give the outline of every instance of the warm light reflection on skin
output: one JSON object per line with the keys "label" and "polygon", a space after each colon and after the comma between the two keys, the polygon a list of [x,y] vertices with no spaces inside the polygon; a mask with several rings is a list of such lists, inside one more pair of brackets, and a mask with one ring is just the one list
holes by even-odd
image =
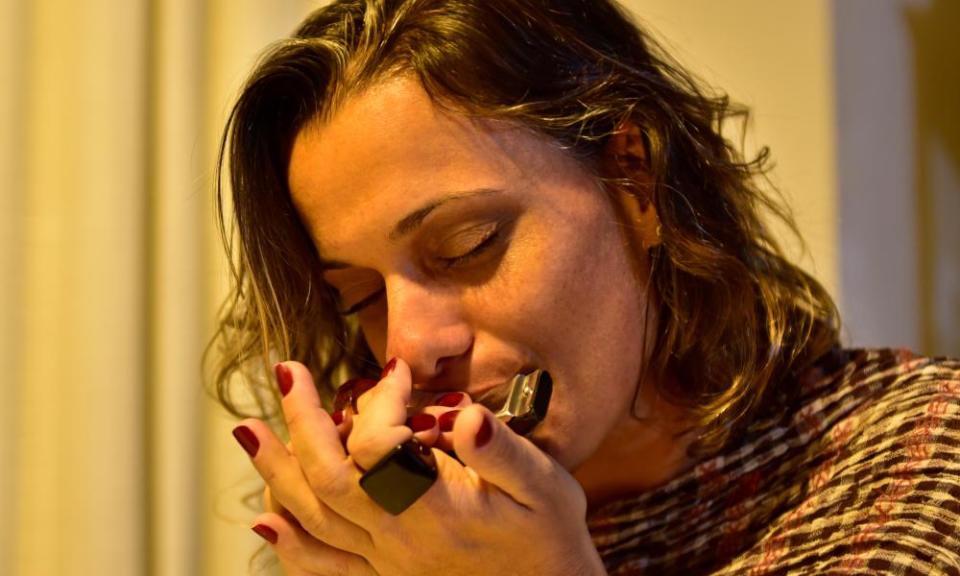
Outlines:
{"label": "warm light reflection on skin", "polygon": [[[464,390],[493,409],[499,409],[512,375],[538,367],[550,372],[556,384],[548,418],[537,430],[533,440],[569,469],[631,470],[639,483],[668,474],[677,466],[678,443],[671,427],[677,414],[653,397],[647,399],[661,420],[654,427],[630,416],[644,355],[642,278],[623,226],[609,194],[586,168],[550,142],[522,128],[440,112],[415,81],[403,78],[383,83],[350,99],[324,125],[310,124],[298,134],[293,147],[288,177],[293,200],[323,259],[341,264],[324,275],[356,314],[367,341],[381,363],[397,355],[410,365],[415,388],[434,394],[444,390]],[[478,243],[477,230],[492,224],[505,228],[494,248],[463,265],[448,267],[448,259]],[[624,454],[645,454],[643,466],[624,466]],[[644,394],[653,394],[652,381]]]}
{"label": "warm light reflection on skin", "polygon": [[[357,314],[366,338],[381,363],[396,355],[411,365],[415,387],[434,392],[453,389],[472,393],[506,383],[523,368],[542,367],[555,376],[556,394],[543,433],[543,443],[568,468],[582,463],[627,413],[641,366],[639,288],[611,202],[589,172],[565,153],[527,131],[442,114],[414,81],[389,82],[349,101],[326,125],[307,127],[295,140],[288,177],[294,201],[323,258],[352,264],[337,273],[377,279],[384,284],[384,296]],[[510,233],[492,254],[458,269],[445,269],[437,261],[444,251],[439,242],[472,226],[496,221],[511,222]],[[498,190],[443,203],[426,215],[416,229],[397,240],[398,223],[458,190]]]}

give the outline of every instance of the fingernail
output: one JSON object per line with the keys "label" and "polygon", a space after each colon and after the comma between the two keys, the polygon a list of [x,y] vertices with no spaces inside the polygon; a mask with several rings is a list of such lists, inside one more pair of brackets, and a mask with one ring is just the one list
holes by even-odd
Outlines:
{"label": "fingernail", "polygon": [[338,410],[331,413],[331,418],[334,424],[338,426],[342,423],[344,418],[344,414],[343,410]]}
{"label": "fingernail", "polygon": [[258,524],[254,526],[253,525],[252,530],[261,537],[272,545],[276,544],[278,540],[278,534],[273,529],[268,526],[262,524]]}
{"label": "fingernail", "polygon": [[247,426],[241,425],[234,428],[232,432],[233,435],[238,442],[252,459],[255,456],[259,448],[259,442],[255,434]]}
{"label": "fingernail", "polygon": [[395,369],[397,361],[396,357],[390,359],[384,367],[381,374],[381,379],[382,379],[389,375]]}
{"label": "fingernail", "polygon": [[475,437],[475,447],[480,448],[488,443],[492,435],[492,427],[488,419],[485,415]]}
{"label": "fingernail", "polygon": [[437,424],[437,418],[431,414],[417,414],[408,419],[407,424],[414,433],[433,429],[432,428]]}
{"label": "fingernail", "polygon": [[448,432],[452,431],[456,419],[460,412],[460,410],[451,410],[441,415],[438,419],[439,427],[441,432]]}
{"label": "fingernail", "polygon": [[293,377],[291,371],[282,363],[277,363],[275,366],[275,373],[279,389],[284,397],[289,393],[293,385]]}
{"label": "fingernail", "polygon": [[343,410],[348,406],[352,404],[352,398],[353,388],[358,379],[351,379],[344,383],[337,389],[334,401],[334,410],[339,411]]}
{"label": "fingernail", "polygon": [[460,392],[451,392],[445,394],[437,399],[434,404],[438,406],[449,407],[457,407],[463,399],[465,395]]}

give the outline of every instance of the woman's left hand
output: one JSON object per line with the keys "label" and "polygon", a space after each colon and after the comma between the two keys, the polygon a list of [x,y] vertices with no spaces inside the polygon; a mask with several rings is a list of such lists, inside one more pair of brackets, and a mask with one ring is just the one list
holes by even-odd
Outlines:
{"label": "woman's left hand", "polygon": [[450,439],[462,464],[442,451],[434,450],[439,476],[435,484],[405,511],[395,517],[384,510],[359,487],[360,476],[394,447],[415,435],[406,425],[411,389],[410,369],[400,360],[395,369],[358,400],[358,413],[338,427],[323,410],[308,370],[296,362],[283,363],[290,375],[282,405],[291,440],[288,449],[262,421],[249,420],[242,424],[256,436],[259,446],[251,460],[266,482],[275,510],[257,517],[258,531],[275,534],[272,544],[288,574],[320,574],[397,576],[525,574],[548,576],[606,574],[585,525],[586,501],[581,487],[565,469],[526,439],[515,434],[481,405],[469,405],[458,414]]}

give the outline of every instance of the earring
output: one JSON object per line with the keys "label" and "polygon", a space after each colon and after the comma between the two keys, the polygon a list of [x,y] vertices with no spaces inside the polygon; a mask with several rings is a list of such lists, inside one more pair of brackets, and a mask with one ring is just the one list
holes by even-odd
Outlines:
{"label": "earring", "polygon": [[659,246],[662,241],[662,227],[658,217],[654,211],[653,216],[652,217],[656,219],[656,226],[653,233],[653,238],[649,238],[649,233],[642,234],[641,241],[641,246],[645,252],[650,252],[655,247]]}

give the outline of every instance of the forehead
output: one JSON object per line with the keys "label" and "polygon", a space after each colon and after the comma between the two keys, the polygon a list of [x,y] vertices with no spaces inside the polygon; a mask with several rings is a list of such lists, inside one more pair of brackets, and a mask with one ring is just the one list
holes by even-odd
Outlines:
{"label": "forehead", "polygon": [[544,162],[554,162],[559,151],[528,131],[498,123],[472,119],[438,108],[415,80],[401,78],[385,82],[347,99],[331,119],[322,124],[314,122],[302,129],[295,139],[288,169],[288,182],[295,205],[314,238],[322,243],[325,252],[347,249],[351,238],[361,236],[368,228],[377,227],[386,234],[391,224],[407,212],[444,195],[482,188],[516,189],[542,169]]}

